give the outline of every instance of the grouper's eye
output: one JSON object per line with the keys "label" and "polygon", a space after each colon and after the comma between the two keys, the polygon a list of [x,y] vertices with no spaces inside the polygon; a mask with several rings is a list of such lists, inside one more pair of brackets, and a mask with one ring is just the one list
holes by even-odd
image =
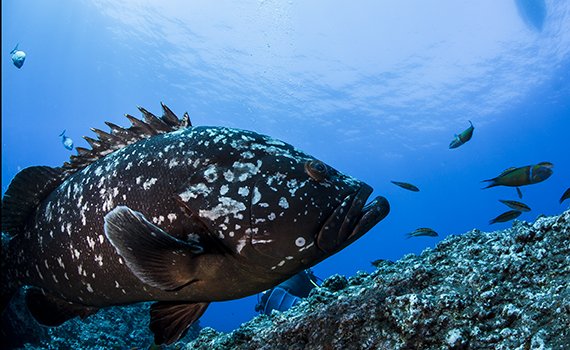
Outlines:
{"label": "grouper's eye", "polygon": [[318,181],[322,181],[326,178],[327,174],[327,168],[325,164],[320,161],[316,160],[312,160],[314,161],[308,161],[306,162],[304,167],[306,172],[307,172],[310,177]]}

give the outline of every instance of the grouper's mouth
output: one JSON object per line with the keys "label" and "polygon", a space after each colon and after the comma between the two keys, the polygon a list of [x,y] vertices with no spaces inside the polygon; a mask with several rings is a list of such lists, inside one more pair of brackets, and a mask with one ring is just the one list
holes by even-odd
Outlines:
{"label": "grouper's mouth", "polygon": [[390,210],[388,202],[385,198],[380,196],[376,198],[366,205],[366,201],[374,189],[364,183],[361,188],[356,192],[349,195],[344,200],[333,212],[329,217],[319,232],[317,239],[317,244],[320,249],[327,253],[332,254],[343,248],[362,236],[386,216]]}

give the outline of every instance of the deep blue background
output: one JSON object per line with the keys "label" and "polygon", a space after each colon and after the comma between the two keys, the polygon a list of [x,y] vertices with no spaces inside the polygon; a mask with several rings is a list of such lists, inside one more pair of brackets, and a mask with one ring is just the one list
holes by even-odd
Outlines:
{"label": "deep blue background", "polygon": [[[146,1],[81,1],[2,0],[2,193],[19,170],[32,165],[60,166],[72,153],[64,148],[58,135],[65,129],[77,146],[87,147],[82,135],[94,136],[88,127],[106,129],[104,121],[129,126],[123,112],[138,116],[137,104],[159,115],[161,100],[180,116],[187,110],[194,124],[228,126],[252,130],[285,140],[333,166],[370,184],[378,195],[388,197],[392,210],[388,217],[352,246],[315,267],[315,274],[323,279],[334,273],[352,275],[359,270],[373,271],[369,262],[380,258],[396,260],[409,253],[417,254],[451,234],[460,234],[472,229],[491,230],[510,227],[510,222],[489,227],[487,222],[508,209],[497,199],[518,199],[514,188],[481,189],[480,181],[494,177],[507,168],[549,161],[555,164],[554,175],[543,183],[521,188],[524,202],[533,209],[518,219],[532,221],[540,214],[559,214],[569,205],[557,201],[570,184],[570,3],[561,0],[479,1],[468,3],[453,1],[323,1]],[[238,301],[212,304],[200,323],[227,332],[254,315],[255,296]],[[475,127],[473,140],[457,149],[447,149],[454,135],[468,128],[470,119]],[[21,70],[12,65],[9,53],[18,42],[28,56]],[[405,240],[405,234],[421,227],[431,227],[441,235],[436,238],[423,237]],[[419,194],[391,185],[390,180],[410,182],[421,188]]]}

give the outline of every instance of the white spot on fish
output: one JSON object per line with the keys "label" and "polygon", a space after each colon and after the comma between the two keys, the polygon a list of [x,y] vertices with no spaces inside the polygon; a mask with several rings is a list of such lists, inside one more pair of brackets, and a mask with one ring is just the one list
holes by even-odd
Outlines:
{"label": "white spot on fish", "polygon": [[249,195],[249,188],[247,187],[241,187],[239,188],[238,189],[238,194],[240,194],[240,195],[245,197]]}
{"label": "white spot on fish", "polygon": [[87,241],[87,242],[90,248],[93,250],[95,246],[95,241],[89,236],[86,237]]}
{"label": "white spot on fish", "polygon": [[241,252],[246,243],[247,236],[245,236],[241,238],[238,240],[237,246],[236,244],[236,249],[238,253],[242,253]]}
{"label": "white spot on fish", "polygon": [[295,241],[296,246],[301,247],[303,247],[304,246],[306,242],[305,238],[301,237],[298,237]]}
{"label": "white spot on fish", "polygon": [[148,190],[150,187],[156,183],[158,179],[156,178],[152,178],[143,183],[143,186],[144,190]]}
{"label": "white spot on fish", "polygon": [[254,189],[254,191],[252,200],[252,204],[254,205],[258,203],[261,199],[261,195],[256,186]]}
{"label": "white spot on fish", "polygon": [[95,255],[94,259],[97,263],[98,261],[99,266],[103,266],[103,259],[102,255]]}
{"label": "white spot on fish", "polygon": [[95,292],[94,291],[89,283],[87,283],[86,286],[87,286],[87,290],[91,293]]}
{"label": "white spot on fish", "polygon": [[41,273],[38,265],[35,265],[36,269],[36,270],[38,273],[41,279],[43,280],[43,275]]}
{"label": "white spot on fish", "polygon": [[218,176],[217,175],[216,169],[214,166],[210,166],[209,168],[204,171],[204,178],[210,183],[212,183],[216,181]]}
{"label": "white spot on fish", "polygon": [[271,212],[268,216],[268,219],[271,220],[271,221],[275,219],[276,217],[275,213]]}
{"label": "white spot on fish", "polygon": [[275,240],[262,240],[252,239],[251,242],[253,244],[264,244],[273,242]]}
{"label": "white spot on fish", "polygon": [[169,163],[169,167],[170,169],[174,167],[179,165],[179,161],[176,159],[171,159]]}
{"label": "white spot on fish", "polygon": [[191,199],[194,199],[198,197],[198,195],[208,195],[211,191],[212,190],[205,185],[206,184],[201,183],[191,187],[185,191],[180,194],[179,195],[182,201],[187,202]]}
{"label": "white spot on fish", "polygon": [[229,189],[228,185],[224,184],[221,188],[220,190],[220,194],[222,195],[226,195]]}
{"label": "white spot on fish", "polygon": [[228,197],[219,197],[219,204],[211,210],[199,210],[199,216],[210,219],[212,221],[217,219],[222,216],[226,216],[230,214],[236,215],[238,212],[246,210],[246,206],[242,203]]}
{"label": "white spot on fish", "polygon": [[289,204],[286,198],[285,197],[281,197],[279,201],[279,207],[280,205],[283,209],[287,209],[289,208]]}
{"label": "white spot on fish", "polygon": [[170,223],[172,223],[175,219],[176,221],[177,215],[175,213],[171,213],[167,215],[168,220],[169,218]]}

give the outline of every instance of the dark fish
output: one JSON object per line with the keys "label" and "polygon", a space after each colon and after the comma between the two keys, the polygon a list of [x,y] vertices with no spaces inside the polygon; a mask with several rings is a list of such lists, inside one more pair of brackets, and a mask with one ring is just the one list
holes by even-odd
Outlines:
{"label": "dark fish", "polygon": [[378,268],[380,265],[385,264],[390,265],[394,264],[394,262],[390,260],[382,259],[378,259],[376,260],[371,262],[371,266]]}
{"label": "dark fish", "polygon": [[62,143],[65,148],[69,150],[72,150],[73,148],[73,140],[66,136],[65,135],[66,130],[65,130],[58,136],[62,137]]}
{"label": "dark fish", "polygon": [[521,190],[517,187],[516,188],[519,199],[522,199],[523,197]]}
{"label": "dark fish", "polygon": [[9,53],[12,54],[12,58],[11,58],[13,63],[18,69],[21,68],[24,63],[26,56],[26,54],[22,51],[18,50],[18,48],[19,44],[17,44],[15,48]]}
{"label": "dark fish", "polygon": [[506,186],[516,187],[538,183],[547,179],[552,175],[553,171],[551,170],[552,166],[545,166],[537,164],[538,165],[531,165],[517,168],[513,167],[505,170],[496,178],[480,181],[483,182],[491,182],[488,186],[483,189],[501,185]]}
{"label": "dark fish", "polygon": [[560,204],[565,200],[569,198],[570,198],[570,188],[568,188],[564,193],[560,199],[559,202]]}
{"label": "dark fish", "polygon": [[407,235],[406,239],[408,239],[412,237],[426,236],[433,237],[437,237],[438,235],[435,231],[429,228],[420,228],[410,233],[405,234]]}
{"label": "dark fish", "polygon": [[405,189],[412,191],[418,192],[419,190],[417,187],[409,183],[393,181],[390,181],[394,184]]}
{"label": "dark fish", "polygon": [[489,222],[489,225],[499,222],[506,222],[514,219],[521,215],[522,212],[518,210],[511,210],[500,215],[494,219]]}
{"label": "dark fish", "polygon": [[473,133],[474,127],[470,120],[471,126],[460,134],[458,135],[456,134],[454,139],[452,141],[449,146],[450,150],[458,147],[462,145],[471,139]]}
{"label": "dark fish", "polygon": [[210,302],[237,299],[269,289],[343,249],[363,235],[388,214],[390,206],[383,196],[365,204],[373,189],[363,182],[334,169],[292,146],[271,137],[244,130],[220,127],[191,127],[187,113],[181,121],[163,104],[164,117],[158,118],[139,106],[145,121],[127,115],[133,125],[127,129],[109,123],[110,133],[93,129],[99,139],[85,138],[93,149],[76,148],[79,154],[59,168],[40,166],[26,168],[16,175],[2,199],[2,231],[11,237],[3,249],[2,280],[2,311],[19,287],[26,285],[26,302],[31,313],[41,325],[57,326],[76,316],[84,318],[105,307],[152,301],[150,328],[155,333],[155,343],[170,345],[186,333],[189,326],[204,313]]}
{"label": "dark fish", "polygon": [[498,200],[502,203],[506,205],[512,209],[517,210],[523,212],[527,212],[531,211],[530,207],[529,207],[525,204],[517,201],[503,200]]}

